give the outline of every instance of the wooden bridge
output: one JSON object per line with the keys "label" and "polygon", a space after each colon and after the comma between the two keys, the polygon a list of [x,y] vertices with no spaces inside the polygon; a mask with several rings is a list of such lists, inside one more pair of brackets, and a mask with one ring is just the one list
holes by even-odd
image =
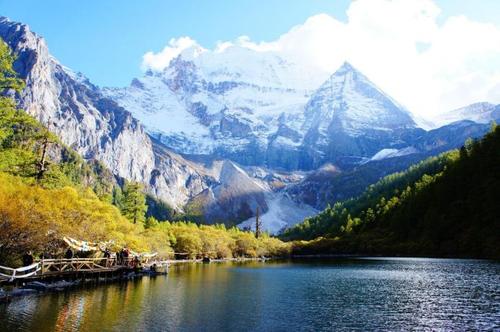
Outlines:
{"label": "wooden bridge", "polygon": [[[10,282],[21,279],[37,279],[46,277],[65,276],[71,276],[87,274],[94,274],[132,270],[137,267],[133,257],[124,258],[117,262],[116,256],[111,258],[82,258],[60,259],[43,259],[27,266],[16,269],[2,266],[0,266],[0,281],[8,281]],[[147,259],[140,262],[143,269],[150,269],[154,264],[158,269],[162,269],[166,272],[169,263],[166,261],[155,260],[151,261]]]}

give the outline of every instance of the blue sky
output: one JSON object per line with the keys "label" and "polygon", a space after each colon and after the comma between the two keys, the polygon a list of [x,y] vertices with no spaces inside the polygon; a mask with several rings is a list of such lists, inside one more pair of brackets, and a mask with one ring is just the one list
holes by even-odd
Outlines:
{"label": "blue sky", "polygon": [[[341,21],[347,20],[346,11],[350,2],[345,0],[195,0],[188,1],[166,0],[126,1],[122,0],[91,0],[79,1],[57,0],[0,0],[0,14],[30,25],[32,30],[43,36],[47,41],[51,52],[65,65],[88,76],[93,82],[103,86],[123,86],[128,84],[133,77],[141,75],[140,66],[143,54],[149,51],[159,52],[172,37],[189,36],[204,46],[211,48],[220,40],[232,40],[242,35],[247,35],[254,41],[269,41],[274,40],[294,26],[302,23],[310,16],[320,13],[326,13]],[[442,0],[436,2],[442,10],[440,21],[454,15],[466,14],[469,18],[484,22],[496,22],[500,16],[500,1],[492,0],[471,1],[467,0]]]}

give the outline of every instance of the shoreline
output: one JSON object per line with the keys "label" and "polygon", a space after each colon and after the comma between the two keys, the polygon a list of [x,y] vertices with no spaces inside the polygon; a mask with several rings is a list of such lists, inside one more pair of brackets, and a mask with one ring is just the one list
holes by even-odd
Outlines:
{"label": "shoreline", "polygon": [[94,277],[82,277],[68,281],[63,278],[56,281],[52,280],[51,281],[35,280],[23,282],[20,286],[13,283],[0,286],[0,304],[8,303],[13,299],[33,295],[39,296],[47,294],[68,291],[86,286],[98,286],[113,283],[126,282],[145,277],[167,276],[167,273],[152,273],[148,271],[141,271],[137,272],[133,271],[128,271],[117,275],[104,277],[100,276]]}
{"label": "shoreline", "polygon": [[[43,279],[33,279],[19,280],[16,282],[7,282],[0,285],[0,304],[8,303],[13,299],[31,295],[35,295],[39,296],[47,294],[68,291],[84,286],[97,285],[121,282],[126,282],[145,277],[167,276],[169,272],[159,273],[152,273],[149,271],[127,271],[117,275],[92,277],[90,276],[84,276],[75,279],[69,278],[59,277]],[[193,259],[171,260],[166,261],[170,266],[186,264],[207,263],[247,262],[256,261],[264,262],[269,260],[284,259],[279,257],[265,258],[247,258],[243,257],[241,258],[210,259],[210,262],[204,262],[203,259]]]}
{"label": "shoreline", "polygon": [[[27,280],[19,286],[14,283],[7,283],[0,286],[0,304],[5,304],[16,298],[33,295],[40,296],[47,294],[74,290],[86,286],[98,286],[113,283],[127,282],[145,277],[167,276],[169,272],[163,273],[152,273],[148,271],[130,271],[112,276],[82,277],[68,281],[63,278],[59,278],[55,281],[31,280]],[[174,260],[168,261],[169,266],[202,263],[200,264],[239,262],[261,262],[291,260],[307,260],[345,258],[349,258],[358,259],[362,258],[369,259],[436,259],[481,260],[498,262],[498,260],[475,258],[445,257],[391,256],[386,256],[338,254],[315,254],[313,255],[293,255],[286,257],[244,258],[236,258],[212,259],[208,262],[204,262],[203,259],[192,259]]]}
{"label": "shoreline", "polygon": [[[260,261],[265,261],[279,259],[284,259],[287,257],[267,257],[263,258],[261,257],[251,258],[243,257],[241,258],[228,258],[216,259],[212,259],[211,258],[209,262],[206,263],[216,262],[239,262]],[[167,260],[165,261],[169,264],[192,263],[205,263],[202,259],[183,259],[181,260]]]}

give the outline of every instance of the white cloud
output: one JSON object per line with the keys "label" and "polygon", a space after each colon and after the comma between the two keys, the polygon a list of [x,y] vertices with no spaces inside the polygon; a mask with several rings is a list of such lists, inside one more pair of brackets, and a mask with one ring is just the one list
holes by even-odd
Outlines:
{"label": "white cloud", "polygon": [[169,42],[167,46],[161,51],[157,53],[150,51],[143,55],[142,69],[145,70],[151,69],[152,70],[159,71],[167,67],[171,60],[178,56],[182,52],[187,49],[192,48],[201,48],[194,40],[189,37],[181,37],[179,38],[172,38]]}
{"label": "white cloud", "polygon": [[[440,24],[437,20],[441,11],[432,0],[358,0],[352,2],[347,12],[347,24],[325,14],[310,17],[305,23],[294,27],[275,41],[254,43],[245,35],[232,42],[220,42],[213,52],[223,52],[229,47],[235,45],[261,52],[275,52],[293,61],[331,73],[345,60],[349,61],[388,93],[418,115],[430,117],[438,113],[479,101],[500,102],[500,27],[490,23],[472,21],[465,16],[450,17]],[[171,40],[168,46],[158,53],[149,52],[144,55],[143,68],[161,70],[176,56],[188,48],[199,48],[195,41],[187,37]]]}

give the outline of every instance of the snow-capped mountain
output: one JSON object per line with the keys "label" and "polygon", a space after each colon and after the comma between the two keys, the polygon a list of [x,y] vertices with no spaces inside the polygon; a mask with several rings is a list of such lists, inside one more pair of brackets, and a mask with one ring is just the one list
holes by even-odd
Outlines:
{"label": "snow-capped mountain", "polygon": [[228,157],[248,165],[265,163],[267,150],[272,136],[278,132],[282,123],[288,122],[292,123],[301,117],[303,109],[310,95],[327,75],[311,68],[303,68],[272,53],[263,53],[239,46],[231,46],[218,53],[204,52],[197,47],[189,48],[170,62],[169,66],[159,73],[150,71],[142,78],[134,79],[131,85],[124,89],[106,89],[106,94],[135,115],[146,127],[150,133],[178,152],[185,154],[214,154],[220,157]]}
{"label": "snow-capped mountain", "polygon": [[500,106],[485,102],[479,102],[481,103],[476,103],[457,109],[444,113],[437,117],[435,121],[437,126],[443,126],[455,122],[465,120],[469,120],[478,123],[486,124],[496,120],[500,119]]}
{"label": "snow-capped mountain", "polygon": [[355,137],[366,135],[366,131],[374,130],[388,132],[400,130],[414,129],[416,126],[409,112],[373,84],[369,79],[351,65],[346,62],[316,90],[306,106],[306,124],[318,131],[320,135],[326,138],[329,130],[336,129],[340,130],[348,135]]}
{"label": "snow-capped mountain", "polygon": [[409,112],[373,84],[370,80],[348,63],[344,63],[312,96],[305,107],[304,116],[304,140],[302,145],[311,157],[312,164],[310,168],[314,169],[329,161],[344,167],[359,164],[365,157],[370,157],[378,151],[385,148],[404,148],[410,145],[412,140],[422,134],[424,130],[418,129]]}
{"label": "snow-capped mountain", "polygon": [[[150,71],[126,88],[98,88],[82,75],[74,73],[51,56],[43,39],[35,34],[25,25],[0,18],[0,36],[18,56],[14,67],[26,81],[26,88],[19,97],[20,106],[54,131],[66,145],[70,146],[87,159],[101,160],[117,177],[142,182],[149,194],[173,207],[176,211],[206,222],[220,222],[250,226],[256,209],[260,210],[264,228],[273,232],[302,220],[335,200],[349,198],[390,172],[398,171],[425,157],[460,145],[469,137],[479,137],[487,131],[490,118],[499,118],[500,107],[484,104],[456,111],[451,124],[427,132],[417,126],[409,112],[373,84],[370,80],[348,63],[343,64],[334,74],[300,66],[271,52],[261,52],[236,44],[210,53],[197,46],[186,49],[161,72]],[[476,121],[452,122],[464,118]]]}
{"label": "snow-capped mountain", "polygon": [[141,79],[134,79],[130,87],[123,89],[107,89],[106,94],[131,112],[144,123],[150,133],[178,152],[184,154],[206,154],[231,159],[246,165],[263,165],[274,168],[292,169],[314,169],[329,161],[351,165],[385,147],[405,147],[405,139],[420,132],[408,111],[384,93],[352,66],[346,62],[330,77],[311,68],[303,68],[276,55],[254,51],[240,46],[232,46],[220,53],[196,51],[189,49],[170,62],[169,66],[159,73],[149,72]]}

